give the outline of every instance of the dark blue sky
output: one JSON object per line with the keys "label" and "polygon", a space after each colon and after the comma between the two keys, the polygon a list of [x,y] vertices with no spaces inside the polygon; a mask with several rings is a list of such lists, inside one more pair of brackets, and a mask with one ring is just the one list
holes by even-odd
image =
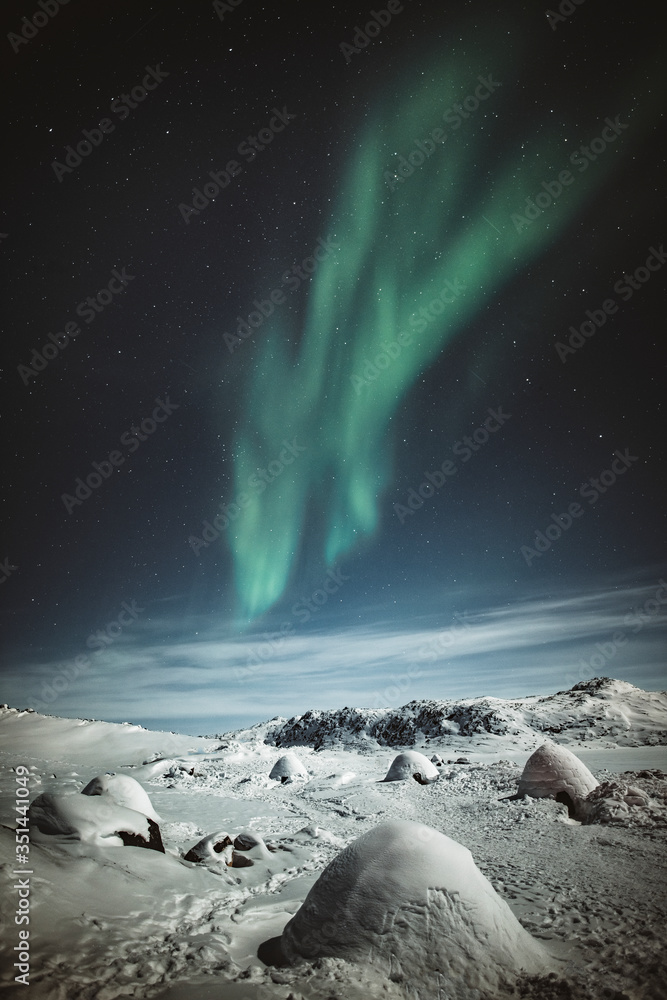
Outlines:
{"label": "dark blue sky", "polygon": [[[659,59],[663,26],[642,10],[625,9],[606,22],[586,3],[553,29],[542,10],[409,2],[356,53],[344,48],[371,16],[364,5],[259,4],[244,0],[221,18],[212,3],[84,5],[72,0],[29,38],[11,43],[34,8],[4,7],[7,195],[0,225],[5,277],[3,396],[8,457],[3,478],[3,699],[18,707],[42,700],[44,685],[63,675],[51,712],[137,721],[194,717],[245,719],[382,700],[549,691],[568,686],[636,609],[657,600],[634,637],[590,669],[651,687],[664,687],[664,615],[657,594],[666,571],[664,493],[664,230],[659,222],[665,163],[659,133],[664,82]],[[337,386],[367,327],[365,298],[384,295],[393,263],[396,313],[413,310],[402,276],[432,259],[455,282],[463,245],[469,293],[451,337],[442,318],[426,313],[437,351],[403,379],[380,437],[382,480],[372,501],[374,527],[332,562],[326,555],[329,507],[371,434],[373,403],[353,431],[336,437]],[[450,107],[433,67],[443,71],[462,103],[484,57],[503,84],[473,113],[444,119],[450,139],[374,206],[366,183],[350,184],[351,166],[369,150],[395,170]],[[195,553],[191,543],[238,494],[235,467],[244,440],[253,436],[267,482],[251,560],[229,546],[240,520]],[[359,240],[343,239],[323,313],[351,302],[315,397],[298,353],[318,346],[311,313],[329,272],[308,270],[319,242],[351,219],[359,224]],[[285,533],[294,532],[287,582],[269,611],[242,630],[241,574],[249,561],[270,577]],[[364,290],[345,289],[364,232],[380,215],[396,238],[365,247]],[[233,353],[225,337],[280,285],[285,297]],[[416,674],[406,671],[437,636],[452,629],[459,615],[471,623]],[[262,452],[262,434],[293,441],[294,413],[301,418],[303,454]],[[212,201],[201,194],[197,216],[182,210],[212,178],[225,186]],[[545,193],[569,164],[573,180],[553,198]],[[342,470],[318,474],[327,448]],[[503,262],[502,282],[485,273],[486,260]],[[299,476],[301,513],[288,500]],[[409,106],[417,120],[401,125],[399,109]]]}

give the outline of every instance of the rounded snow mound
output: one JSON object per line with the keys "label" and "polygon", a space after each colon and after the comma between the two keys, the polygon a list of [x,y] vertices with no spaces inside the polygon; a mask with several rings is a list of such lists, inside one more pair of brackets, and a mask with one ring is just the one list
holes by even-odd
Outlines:
{"label": "rounded snow mound", "polygon": [[571,805],[585,798],[599,783],[582,761],[565,747],[552,743],[545,743],[532,754],[527,761],[519,782],[517,796],[527,795],[537,798],[546,797],[552,795]]}
{"label": "rounded snow mound", "polygon": [[95,796],[106,793],[119,805],[138,812],[159,824],[162,820],[154,809],[147,793],[141,784],[131,776],[109,772],[92,779],[82,790],[82,795]]}
{"label": "rounded snow mound", "polygon": [[294,753],[287,753],[276,761],[269,775],[270,779],[280,780],[283,782],[292,781],[296,779],[308,779],[308,774],[304,767]]}
{"label": "rounded snow mound", "polygon": [[406,780],[412,778],[423,784],[431,783],[439,778],[439,772],[435,765],[419,752],[409,750],[400,754],[395,758],[383,780],[387,782],[391,781]]}
{"label": "rounded snow mound", "polygon": [[419,976],[420,994],[438,996],[441,985],[449,998],[469,997],[472,990],[495,990],[520,970],[532,973],[543,971],[553,962],[543,946],[529,935],[475,864],[469,850],[434,829],[410,821],[398,820],[381,824],[349,845],[328,865],[310,891],[303,904],[283,930],[280,947],[287,962],[330,956],[363,963],[372,962],[412,981]]}
{"label": "rounded snow mound", "polygon": [[31,839],[44,843],[39,834],[50,836],[59,835],[67,839],[102,846],[133,846],[150,847],[164,853],[159,830],[156,824],[140,812],[126,808],[118,804],[106,793],[93,797],[76,794],[57,795],[45,793],[37,797],[30,806]]}

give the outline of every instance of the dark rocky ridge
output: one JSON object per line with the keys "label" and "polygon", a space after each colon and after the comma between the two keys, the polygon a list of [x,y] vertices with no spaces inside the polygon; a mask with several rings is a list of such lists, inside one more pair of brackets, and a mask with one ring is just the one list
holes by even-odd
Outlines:
{"label": "dark rocky ridge", "polygon": [[645,692],[625,682],[607,678],[594,678],[577,684],[572,689],[541,697],[533,696],[517,699],[503,699],[487,697],[459,700],[415,700],[396,709],[363,709],[347,707],[335,710],[311,710],[287,720],[276,719],[262,725],[265,743],[279,747],[308,746],[318,749],[326,746],[352,744],[360,751],[365,746],[409,747],[431,740],[447,744],[453,737],[506,736],[546,736],[560,743],[605,738],[624,746],[667,745],[667,692]]}

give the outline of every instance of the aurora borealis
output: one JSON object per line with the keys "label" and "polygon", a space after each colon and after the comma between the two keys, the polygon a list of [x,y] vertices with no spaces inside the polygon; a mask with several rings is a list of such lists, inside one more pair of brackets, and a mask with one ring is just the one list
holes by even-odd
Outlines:
{"label": "aurora borealis", "polygon": [[[553,691],[577,679],[621,621],[645,607],[665,579],[662,349],[665,275],[662,27],[651,9],[626,9],[609,16],[587,0],[561,21],[533,8],[404,1],[366,33],[370,8],[347,2],[325,8],[294,0],[275,8],[248,0],[220,6],[140,3],[113,7],[67,4],[30,38],[7,48],[7,193],[0,238],[6,276],[3,385],[9,452],[2,489],[5,531],[1,555],[7,703],[49,705],[53,714],[138,721],[208,718],[206,729],[319,707],[378,704],[396,689],[402,699]],[[662,616],[655,614],[603,670],[650,689],[663,683]],[[19,32],[26,10],[9,3],[5,36]],[[88,135],[94,137],[72,169],[53,171]],[[129,111],[112,130],[100,126],[120,100]],[[94,322],[71,323],[84,302],[96,303]],[[609,479],[618,454],[633,456],[626,474]],[[107,290],[111,274],[128,276],[126,294]],[[590,505],[580,490],[594,480],[606,485]],[[158,399],[169,403],[170,418],[152,426]],[[143,609],[128,625],[118,617],[124,606]],[[163,84],[139,89],[151,66]],[[565,527],[573,504],[586,513]]]}
{"label": "aurora borealis", "polygon": [[[490,39],[469,58],[433,57],[427,69],[421,68],[415,94],[415,73],[406,67],[392,91],[378,99],[358,137],[350,142],[351,155],[339,180],[335,207],[326,231],[335,234],[336,249],[319,264],[311,279],[302,333],[289,328],[280,313],[268,323],[249,382],[241,426],[234,445],[235,487],[240,493],[254,471],[279,452],[283,437],[308,443],[306,453],[275,488],[252,492],[229,535],[242,618],[260,616],[283,594],[298,554],[310,506],[320,514],[321,562],[327,569],[378,528],[380,500],[394,474],[391,420],[421,373],[446,350],[505,283],[557,242],[577,218],[592,192],[598,194],[624,160],[623,142],[628,123],[605,118],[600,144],[571,154],[549,131],[538,137],[529,125],[522,138],[498,157],[496,131],[487,115],[501,119],[517,75]],[[494,171],[480,184],[476,164],[494,159]],[[616,157],[595,163],[609,144],[617,142]],[[627,97],[618,94],[617,103],[628,106]]]}

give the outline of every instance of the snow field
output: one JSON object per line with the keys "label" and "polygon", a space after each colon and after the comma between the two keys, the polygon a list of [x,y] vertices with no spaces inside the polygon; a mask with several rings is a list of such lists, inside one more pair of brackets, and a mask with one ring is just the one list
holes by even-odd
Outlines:
{"label": "snow field", "polygon": [[[523,928],[556,959],[555,979],[538,971],[519,981],[520,996],[539,998],[654,1000],[664,995],[667,912],[664,859],[667,814],[666,751],[643,741],[616,752],[606,734],[589,741],[589,765],[603,793],[600,821],[586,826],[569,818],[567,807],[551,798],[512,800],[527,758],[545,740],[542,731],[517,750],[517,737],[483,731],[474,736],[424,739],[416,745],[426,758],[439,754],[438,780],[424,786],[414,780],[383,782],[398,749],[371,743],[292,748],[308,779],[283,784],[268,775],[285,750],[264,742],[268,726],[212,741],[105,724],[53,719],[9,711],[0,712],[0,863],[7,874],[14,862],[13,767],[20,763],[30,767],[30,797],[67,794],[94,803],[102,796],[80,796],[83,787],[107,770],[139,780],[161,820],[160,828],[167,853],[56,839],[31,844],[32,883],[31,940],[34,944],[30,996],[35,1000],[112,1000],[129,996],[142,1000],[321,1000],[505,1000],[509,995],[499,978],[497,987],[477,986],[464,974],[447,980],[414,922],[420,919],[435,927],[452,914],[427,900],[391,924],[397,946],[375,963],[328,955],[284,967],[264,966],[256,950],[293,920],[323,871],[352,843],[386,823],[405,822],[431,828],[470,851],[476,867]],[[245,832],[262,840],[260,850],[244,842],[253,865],[240,868],[220,864],[218,853],[195,864],[182,858],[199,841],[221,831],[236,839]],[[574,692],[591,716],[603,715],[610,696],[615,719],[623,699],[640,697],[632,692]],[[660,699],[648,699],[658,708],[642,722],[643,733],[656,734],[662,722]],[[12,898],[0,901],[0,918],[10,928]],[[2,944],[3,984],[8,984],[8,940]],[[453,763],[463,755],[471,764]]]}

